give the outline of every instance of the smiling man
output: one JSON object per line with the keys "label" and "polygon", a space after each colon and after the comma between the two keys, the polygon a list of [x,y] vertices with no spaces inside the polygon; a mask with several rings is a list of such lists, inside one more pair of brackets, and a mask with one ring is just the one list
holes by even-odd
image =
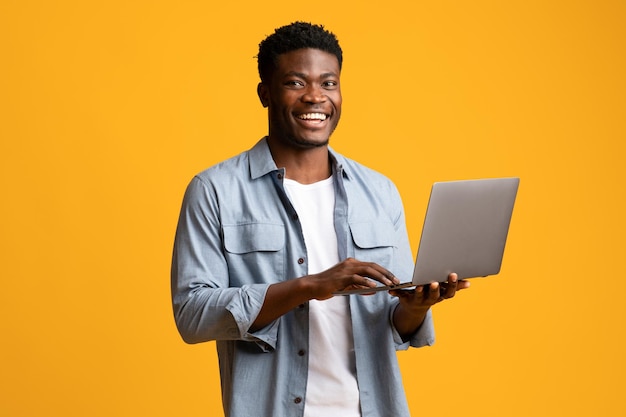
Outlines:
{"label": "smiling man", "polygon": [[268,108],[270,146],[279,146],[283,141],[286,147],[301,147],[305,149],[313,147],[325,147],[340,118],[342,101],[339,81],[340,71],[337,55],[317,49],[305,48],[282,54],[278,57],[275,70],[258,85],[258,93],[263,105]]}
{"label": "smiling man", "polygon": [[261,79],[256,92],[268,113],[268,134],[252,148],[195,176],[187,188],[178,223],[172,265],[172,293],[175,321],[184,340],[190,344],[217,340],[224,410],[227,417],[312,417],[409,416],[395,351],[434,343],[430,306],[454,296],[456,291],[469,285],[452,274],[445,285],[432,284],[427,288],[363,296],[332,296],[335,291],[400,282],[395,276],[411,277],[413,265],[401,199],[394,185],[384,176],[332,150],[327,144],[340,119],[342,102],[340,80],[343,53],[335,36],[321,26],[300,22],[279,28],[259,44],[258,64]]}

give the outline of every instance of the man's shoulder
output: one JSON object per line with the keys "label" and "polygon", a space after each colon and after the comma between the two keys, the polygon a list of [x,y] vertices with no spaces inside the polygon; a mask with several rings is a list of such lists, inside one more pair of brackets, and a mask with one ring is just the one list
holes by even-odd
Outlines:
{"label": "man's shoulder", "polygon": [[211,166],[196,174],[196,178],[207,182],[222,181],[226,179],[247,179],[260,176],[274,169],[275,165],[271,157],[265,138],[262,138],[251,148],[228,158]]}
{"label": "man's shoulder", "polygon": [[371,181],[378,184],[393,185],[393,181],[388,176],[377,170],[363,163],[332,150],[331,152],[336,159],[338,164],[343,167],[344,170],[349,177],[366,181]]}
{"label": "man's shoulder", "polygon": [[248,166],[248,157],[249,149],[236,155],[232,156],[206,168],[196,174],[196,177],[204,181],[211,181],[225,176],[230,177],[234,175],[241,175]]}

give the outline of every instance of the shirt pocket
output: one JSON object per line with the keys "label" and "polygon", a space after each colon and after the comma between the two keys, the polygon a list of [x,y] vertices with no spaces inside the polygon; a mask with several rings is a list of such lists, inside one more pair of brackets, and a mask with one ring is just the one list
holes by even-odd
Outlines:
{"label": "shirt pocket", "polygon": [[394,226],[391,222],[361,222],[357,223],[350,223],[350,229],[354,245],[354,257],[358,260],[368,262],[374,262],[389,269],[393,269],[393,260],[394,250],[396,243],[396,234]]}
{"label": "shirt pocket", "polygon": [[281,280],[284,273],[285,228],[283,224],[262,223],[248,223],[223,226],[223,236],[224,248],[230,275],[230,286],[238,286],[259,283],[273,283]]}

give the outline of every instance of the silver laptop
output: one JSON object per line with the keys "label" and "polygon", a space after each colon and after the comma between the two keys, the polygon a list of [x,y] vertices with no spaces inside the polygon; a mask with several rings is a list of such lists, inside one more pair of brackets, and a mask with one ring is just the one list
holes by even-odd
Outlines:
{"label": "silver laptop", "polygon": [[390,286],[380,286],[373,288],[338,291],[335,295],[360,294],[425,285],[434,282],[445,282],[452,271],[458,274],[459,279],[464,279],[494,275],[500,272],[508,231],[519,184],[519,177],[440,182],[434,183],[432,187],[416,259],[412,281]]}

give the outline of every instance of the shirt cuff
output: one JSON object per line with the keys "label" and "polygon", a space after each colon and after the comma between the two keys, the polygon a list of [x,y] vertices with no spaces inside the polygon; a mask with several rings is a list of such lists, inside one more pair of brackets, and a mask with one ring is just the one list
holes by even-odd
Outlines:
{"label": "shirt cuff", "polygon": [[394,325],[393,318],[395,310],[398,306],[398,303],[394,307],[390,309],[390,315],[389,320],[390,320],[393,337],[396,346],[396,350],[406,350],[410,347],[420,347],[433,345],[435,341],[435,334],[431,310],[429,309],[420,328],[407,340],[403,340]]}
{"label": "shirt cuff", "polygon": [[237,338],[244,341],[255,342],[265,352],[273,351],[276,347],[279,323],[279,318],[268,325],[254,332],[248,331],[256,319],[263,305],[269,284],[255,284],[242,286],[239,290],[239,297],[235,297],[226,307],[235,320],[239,333]]}

